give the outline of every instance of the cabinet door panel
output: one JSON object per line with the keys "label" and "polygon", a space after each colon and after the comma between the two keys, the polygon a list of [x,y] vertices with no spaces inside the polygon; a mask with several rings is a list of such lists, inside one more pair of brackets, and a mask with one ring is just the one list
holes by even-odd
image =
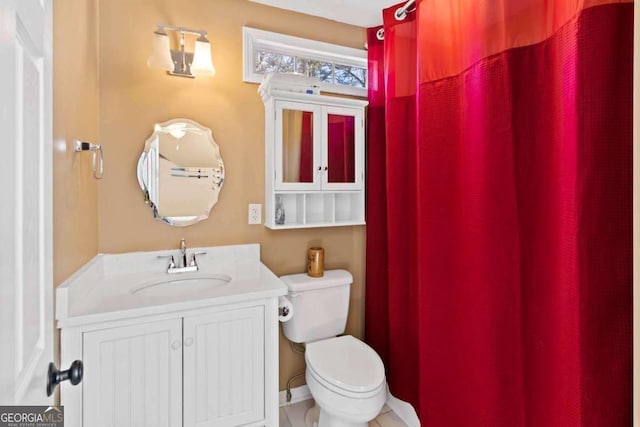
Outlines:
{"label": "cabinet door panel", "polygon": [[184,427],[223,427],[240,425],[258,421],[264,419],[264,306],[254,307],[184,318]]}
{"label": "cabinet door panel", "polygon": [[83,426],[116,427],[178,427],[182,425],[182,319],[170,320],[90,332],[84,334],[84,343],[83,360],[85,369],[83,381]]}
{"label": "cabinet door panel", "polygon": [[355,183],[355,117],[351,115],[328,114],[327,118],[328,124],[327,129],[328,133],[327,137],[328,141],[327,148],[327,181],[330,183]]}
{"label": "cabinet door panel", "polygon": [[324,107],[323,111],[322,156],[322,188],[326,190],[354,190],[363,188],[364,138],[363,115],[361,109],[355,109],[336,107]]}
{"label": "cabinet door panel", "polygon": [[319,147],[321,136],[321,110],[318,106],[295,102],[277,101],[275,111],[276,116],[275,137],[275,148],[276,190],[309,190],[318,189],[320,184],[318,177],[320,157]]}

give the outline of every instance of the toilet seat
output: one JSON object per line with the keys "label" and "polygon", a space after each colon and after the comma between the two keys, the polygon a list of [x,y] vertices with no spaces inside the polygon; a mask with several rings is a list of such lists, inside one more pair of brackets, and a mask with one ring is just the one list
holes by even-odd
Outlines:
{"label": "toilet seat", "polygon": [[379,393],[381,388],[386,386],[384,365],[378,354],[368,345],[352,336],[347,335],[307,344],[306,348],[305,357],[307,364],[308,373],[322,385],[332,391],[347,397],[363,399]]}

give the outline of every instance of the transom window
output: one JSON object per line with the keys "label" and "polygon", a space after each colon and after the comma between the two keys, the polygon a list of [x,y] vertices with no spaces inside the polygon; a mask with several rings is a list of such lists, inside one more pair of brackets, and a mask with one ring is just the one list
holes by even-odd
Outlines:
{"label": "transom window", "polygon": [[298,73],[317,78],[322,82],[321,90],[328,92],[360,96],[366,96],[367,80],[367,66],[366,51],[362,50],[290,36],[244,27],[243,32],[244,56],[244,81],[258,83],[262,81],[264,74],[271,72],[288,73]]}

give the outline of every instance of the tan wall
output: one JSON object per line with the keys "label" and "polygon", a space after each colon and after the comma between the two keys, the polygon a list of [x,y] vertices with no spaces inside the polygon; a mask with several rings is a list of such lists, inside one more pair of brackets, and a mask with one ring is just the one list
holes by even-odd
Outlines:
{"label": "tan wall", "polygon": [[[105,253],[176,248],[182,236],[190,247],[258,242],[262,244],[262,260],[278,275],[304,271],[306,250],[310,245],[321,244],[326,249],[326,268],[348,268],[355,276],[347,332],[361,337],[363,332],[364,227],[271,231],[259,225],[247,225],[248,203],[264,203],[264,109],[255,84],[242,83],[242,25],[359,48],[363,46],[365,35],[364,29],[259,5],[243,0],[108,0],[100,3],[99,19],[100,37],[100,137],[105,153],[105,175],[100,188],[99,251]],[[189,118],[211,128],[226,166],[226,180],[219,199],[208,220],[186,228],[175,228],[153,220],[151,212],[145,205],[136,180],[135,168],[139,154],[155,123],[179,117]],[[162,71],[148,69],[146,63],[153,31],[157,22],[208,30],[218,75],[213,78],[188,79],[168,76]],[[292,352],[287,341],[280,337],[280,388],[284,388],[289,377],[304,368],[303,357]]]}
{"label": "tan wall", "polygon": [[72,150],[72,143],[75,138],[98,143],[98,125],[97,6],[96,0],[65,0],[53,2],[53,141],[53,205],[54,285],[58,285],[85,263],[98,253],[98,188],[96,180],[92,178],[90,153],[75,154]]}

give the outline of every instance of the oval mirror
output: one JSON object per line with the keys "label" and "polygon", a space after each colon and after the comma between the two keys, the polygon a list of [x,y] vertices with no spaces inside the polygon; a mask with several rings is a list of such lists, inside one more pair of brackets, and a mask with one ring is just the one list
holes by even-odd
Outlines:
{"label": "oval mirror", "polygon": [[188,119],[176,119],[155,125],[153,134],[147,139],[137,167],[137,178],[144,195],[145,202],[152,210],[154,218],[175,226],[186,226],[208,218],[210,210],[217,202],[220,190],[224,182],[225,171],[219,148],[213,139],[210,129]]}

